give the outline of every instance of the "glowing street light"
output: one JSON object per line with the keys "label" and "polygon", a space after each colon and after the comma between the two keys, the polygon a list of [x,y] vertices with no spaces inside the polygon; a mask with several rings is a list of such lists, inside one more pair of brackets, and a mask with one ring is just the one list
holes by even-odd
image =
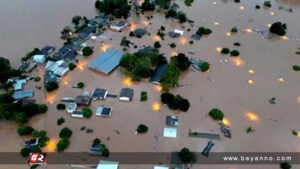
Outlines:
{"label": "glowing street light", "polygon": [[152,109],[155,111],[159,111],[161,106],[160,103],[155,103],[152,105]]}
{"label": "glowing street light", "polygon": [[281,77],[277,79],[277,81],[282,83],[283,81],[284,83],[284,79],[285,78]]}
{"label": "glowing street light", "polygon": [[250,79],[249,81],[248,79],[248,84],[253,85],[254,83],[254,81]]}
{"label": "glowing street light", "polygon": [[218,22],[214,22],[215,27],[216,26],[219,26],[221,24]]}
{"label": "glowing street light", "polygon": [[222,48],[221,47],[217,47],[214,49],[218,52],[221,52],[222,50]]}
{"label": "glowing street light", "polygon": [[239,8],[242,12],[245,8],[244,6],[240,6]]}
{"label": "glowing street light", "polygon": [[231,121],[230,123],[229,119],[225,118],[223,118],[222,123],[227,126],[231,126]]}
{"label": "glowing street light", "polygon": [[248,28],[244,30],[247,32],[250,33],[254,32],[253,31],[253,30],[249,28]]}
{"label": "glowing street light", "polygon": [[254,74],[256,72],[254,70],[250,69],[248,71],[249,74]]}
{"label": "glowing street light", "polygon": [[129,77],[125,78],[123,81],[123,85],[130,87],[131,87],[133,83],[131,78]]}
{"label": "glowing street light", "polygon": [[259,119],[258,115],[254,114],[256,113],[250,112],[246,112],[245,115],[247,118],[248,119],[251,121],[259,121]]}

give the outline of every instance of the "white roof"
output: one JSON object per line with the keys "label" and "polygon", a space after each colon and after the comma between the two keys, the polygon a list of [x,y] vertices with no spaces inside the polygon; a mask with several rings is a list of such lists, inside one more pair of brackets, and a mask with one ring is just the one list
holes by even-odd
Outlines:
{"label": "white roof", "polygon": [[19,90],[23,89],[23,88],[27,81],[26,79],[21,79],[23,80],[18,80],[13,84],[14,90]]}
{"label": "white roof", "polygon": [[166,137],[176,138],[177,136],[177,129],[175,128],[164,128],[164,131],[163,136]]}
{"label": "white roof", "polygon": [[160,166],[154,166],[154,169],[170,169],[168,167]]}
{"label": "white roof", "polygon": [[34,55],[33,58],[33,62],[40,63],[44,63],[45,61],[45,55]]}
{"label": "white roof", "polygon": [[100,160],[100,162],[98,164],[96,169],[118,169],[119,163],[119,162],[112,161],[108,161]]}
{"label": "white roof", "polygon": [[184,34],[184,31],[178,29],[174,29],[174,32],[179,34],[182,35]]}
{"label": "white roof", "polygon": [[59,76],[62,76],[69,71],[69,68],[61,65],[65,62],[62,60],[56,62],[50,61],[48,61],[45,67],[45,68],[47,71],[51,71],[55,74]]}
{"label": "white roof", "polygon": [[62,77],[63,75],[69,71],[69,69],[65,67],[58,67],[52,72],[55,74]]}

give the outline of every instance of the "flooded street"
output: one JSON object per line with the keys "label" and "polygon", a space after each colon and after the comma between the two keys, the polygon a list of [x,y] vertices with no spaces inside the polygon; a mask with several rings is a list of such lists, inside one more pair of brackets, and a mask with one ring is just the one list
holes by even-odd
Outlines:
{"label": "flooded street", "polygon": [[[108,30],[103,34],[108,38],[104,42],[104,47],[100,44],[100,40],[86,42],[95,47],[94,54],[88,58],[80,58],[78,69],[70,72],[63,79],[58,91],[48,94],[34,88],[44,84],[30,81],[25,88],[35,90],[35,99],[46,103],[50,106],[47,114],[34,117],[28,122],[33,128],[47,131],[53,142],[57,142],[60,129],[66,126],[74,130],[67,152],[86,152],[90,147],[92,140],[97,137],[113,152],[164,152],[177,151],[186,146],[195,152],[201,152],[209,140],[188,137],[189,129],[204,132],[219,133],[219,125],[205,116],[213,108],[220,108],[225,114],[226,119],[232,131],[232,139],[221,138],[220,142],[216,140],[212,152],[300,152],[300,139],[292,135],[292,130],[300,130],[299,120],[300,116],[299,87],[300,78],[299,73],[293,71],[292,66],[300,63],[300,57],[294,53],[300,45],[300,26],[298,21],[300,14],[299,1],[291,0],[281,10],[277,7],[287,1],[273,1],[273,8],[256,10],[255,5],[257,1],[242,1],[238,4],[228,1],[195,0],[192,7],[186,7],[182,1],[178,1],[181,10],[187,13],[188,17],[196,22],[194,28],[187,24],[180,25],[174,21],[165,19],[164,15],[156,13],[147,13],[141,18],[132,17],[128,20],[134,24],[121,33]],[[155,35],[161,25],[166,26],[166,33],[176,28],[185,30],[184,36],[176,39],[165,36],[165,40],[159,40],[162,46],[160,50],[168,58],[178,53],[188,53],[191,49],[197,53],[189,57],[210,61],[211,67],[210,72],[202,73],[191,69],[181,75],[179,83],[184,86],[172,89],[172,93],[181,95],[190,101],[191,107],[187,113],[179,112],[173,112],[161,104],[159,110],[154,110],[153,106],[160,102],[160,92],[158,88],[146,80],[136,83],[132,83],[125,78],[118,69],[108,76],[104,76],[91,71],[87,68],[87,64],[98,55],[110,47],[122,50],[119,44],[123,36],[127,36],[129,40],[141,47],[145,45],[151,45],[159,39]],[[62,40],[58,39],[63,26],[71,25],[71,20],[74,15],[83,15],[90,17],[95,15],[94,0],[46,0],[42,1],[32,0],[1,0],[0,5],[0,56],[9,58],[14,65],[18,65],[21,57],[34,47],[42,47],[46,45],[52,45],[58,48],[62,45]],[[130,87],[134,89],[135,96],[132,102],[121,102],[117,99],[109,98],[105,101],[93,101],[91,108],[95,111],[96,107],[103,105],[114,108],[111,118],[104,118],[93,115],[90,119],[74,119],[67,112],[56,110],[56,105],[62,97],[75,97],[86,91],[91,92],[95,87],[108,89],[110,94],[119,94],[121,87]],[[0,122],[0,152],[18,152],[22,141],[26,139],[17,135],[15,124],[7,122]],[[269,40],[254,30],[268,30],[268,25],[280,20],[288,25],[286,39]],[[177,139],[163,137],[163,129],[165,125],[165,115],[178,114],[180,125],[177,129]],[[189,45],[190,37],[201,25],[212,29],[213,33]],[[210,165],[202,166],[195,165],[196,169],[253,169],[260,166],[214,166]],[[239,50],[241,55],[237,60],[220,54],[217,49],[225,47]],[[141,39],[128,37],[130,29],[145,28],[152,34]],[[144,135],[134,135],[136,128],[141,122],[149,127],[149,132]],[[141,91],[148,91],[148,102],[139,101]],[[71,88],[79,82],[84,82],[86,86],[83,90]],[[56,122],[59,117],[64,117],[66,121],[62,126],[57,126]],[[25,168],[28,166],[0,166],[0,169]],[[79,130],[83,127],[94,129],[94,133],[88,133]],[[240,30],[237,34],[227,34],[235,26]],[[276,97],[278,103],[273,105],[268,102],[271,97]],[[261,166],[265,169],[277,169],[279,165]],[[248,126],[254,128],[255,132],[249,134],[245,132]],[[32,74],[41,75],[42,71],[40,66]],[[120,165],[121,169],[138,168],[133,166]],[[173,42],[178,46],[173,49],[168,46]],[[234,42],[241,42],[241,47],[233,46]],[[148,21],[145,16],[153,15],[153,19]],[[140,166],[144,169],[153,168],[153,166]],[[49,148],[45,151],[54,151],[55,147]],[[129,53],[138,50],[131,47]],[[288,12],[289,7],[293,7],[293,12]],[[68,166],[59,166],[59,168],[71,168]],[[57,168],[57,166],[47,166],[47,168]],[[207,79],[214,79],[214,83]],[[256,117],[252,119],[249,114]]]}

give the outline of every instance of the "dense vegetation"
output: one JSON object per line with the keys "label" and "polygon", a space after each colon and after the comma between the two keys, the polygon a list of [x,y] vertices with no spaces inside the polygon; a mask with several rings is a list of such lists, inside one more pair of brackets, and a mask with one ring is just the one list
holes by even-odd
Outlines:
{"label": "dense vegetation", "polygon": [[179,95],[176,95],[176,96],[168,92],[161,94],[161,102],[167,105],[170,109],[174,110],[178,109],[184,112],[187,112],[190,106],[190,104],[188,100]]}
{"label": "dense vegetation", "polygon": [[184,0],[185,5],[188,6],[192,6],[192,3],[195,1],[193,0]]}
{"label": "dense vegetation", "polygon": [[201,63],[198,65],[201,71],[204,72],[208,71],[210,67],[210,63],[208,62],[204,62],[202,63]]}
{"label": "dense vegetation", "polygon": [[217,120],[223,120],[224,116],[223,112],[219,109],[215,108],[213,109],[209,112],[209,115],[212,119]]}
{"label": "dense vegetation", "polygon": [[179,159],[185,164],[189,164],[194,163],[196,162],[196,158],[197,158],[195,153],[190,151],[188,148],[183,148],[178,154]]}
{"label": "dense vegetation", "polygon": [[45,88],[47,92],[51,92],[54,91],[59,88],[59,86],[57,82],[48,82],[45,84]]}
{"label": "dense vegetation", "polygon": [[204,35],[208,35],[212,33],[212,30],[208,28],[203,27],[199,27],[196,33],[196,34],[200,36]]}
{"label": "dense vegetation", "polygon": [[138,125],[138,126],[136,130],[138,134],[144,134],[148,132],[148,127],[146,125],[142,124]]}
{"label": "dense vegetation", "polygon": [[300,71],[300,65],[293,65],[293,70],[296,71]]}
{"label": "dense vegetation", "polygon": [[6,84],[6,82],[10,77],[19,76],[22,74],[17,70],[13,69],[10,64],[10,61],[8,59],[1,57],[0,58],[0,81],[4,87]]}
{"label": "dense vegetation", "polygon": [[140,101],[147,101],[148,99],[148,93],[146,91],[142,91],[140,97]]}
{"label": "dense vegetation", "polygon": [[82,110],[83,112],[83,116],[86,118],[90,118],[92,116],[93,112],[90,108],[86,107],[85,106]]}
{"label": "dense vegetation", "polygon": [[271,34],[272,33],[280,36],[284,36],[286,34],[286,30],[287,28],[286,24],[280,22],[276,22],[272,24],[269,30]]}
{"label": "dense vegetation", "polygon": [[187,21],[188,19],[185,13],[181,11],[177,11],[173,9],[169,9],[166,13],[165,17],[168,18],[174,18],[178,19],[179,23],[183,23]]}
{"label": "dense vegetation", "polygon": [[152,52],[148,53],[139,53],[127,54],[123,56],[120,62],[120,66],[124,68],[125,68],[126,72],[132,79],[136,81],[140,81],[143,78],[147,78],[151,76],[154,70],[155,66],[167,63],[166,59],[164,56],[160,55],[156,52]]}
{"label": "dense vegetation", "polygon": [[73,131],[72,133],[72,130],[67,127],[66,127],[62,129],[61,130],[59,134],[60,139],[57,144],[56,146],[57,150],[58,151],[62,151],[68,147],[70,143],[69,140],[69,139],[72,135]]}
{"label": "dense vegetation", "polygon": [[103,1],[97,0],[95,4],[95,8],[96,8],[101,12],[102,12],[107,15],[112,15],[117,18],[127,18],[129,14],[131,7],[128,3],[127,0],[101,0]]}
{"label": "dense vegetation", "polygon": [[38,48],[34,48],[34,49],[26,54],[26,56],[25,56],[20,60],[24,61],[27,61],[33,57],[35,55],[40,54],[40,50]]}
{"label": "dense vegetation", "polygon": [[88,46],[87,46],[83,48],[82,51],[83,56],[87,56],[86,57],[91,55],[93,52],[93,51],[92,47]]}

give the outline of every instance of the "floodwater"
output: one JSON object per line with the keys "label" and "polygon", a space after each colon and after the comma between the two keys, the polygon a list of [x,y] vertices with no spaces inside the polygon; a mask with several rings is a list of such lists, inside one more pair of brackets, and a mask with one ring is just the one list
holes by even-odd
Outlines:
{"label": "floodwater", "polygon": [[[153,19],[148,22],[145,17],[129,19],[133,26],[120,33],[107,30],[104,35],[108,37],[101,46],[100,39],[87,42],[95,47],[95,53],[88,59],[80,59],[79,68],[69,73],[62,81],[61,87],[57,92],[46,95],[43,91],[35,90],[35,98],[45,102],[50,106],[47,114],[34,117],[28,123],[35,128],[47,131],[52,140],[57,140],[59,130],[66,125],[73,130],[70,147],[65,151],[72,152],[86,152],[94,138],[99,137],[109,148],[113,152],[156,152],[177,151],[183,147],[187,147],[194,151],[201,152],[209,140],[193,138],[187,136],[189,129],[204,132],[220,133],[218,125],[205,116],[211,108],[220,108],[224,113],[232,132],[232,140],[221,137],[221,141],[215,141],[213,152],[300,152],[300,139],[292,135],[292,129],[300,130],[299,119],[299,75],[292,70],[292,66],[300,62],[299,57],[294,53],[300,45],[298,40],[300,27],[297,21],[300,14],[296,1],[281,1],[270,9],[255,10],[254,6],[258,1],[252,2],[248,1],[236,4],[231,1],[220,1],[202,0],[195,1],[192,7],[185,7],[180,0],[179,5],[195,23],[195,28],[188,24],[180,25],[170,20],[166,20],[162,15],[155,13]],[[183,74],[180,79],[181,87],[171,90],[172,93],[179,94],[189,99],[191,104],[190,110],[186,113],[173,112],[161,104],[159,111],[153,110],[153,105],[159,104],[160,91],[146,80],[138,83],[131,83],[117,70],[107,77],[98,74],[89,70],[86,66],[88,62],[109,47],[123,49],[119,46],[122,36],[128,36],[130,29],[145,27],[152,34],[141,39],[128,38],[140,47],[144,45],[153,44],[158,38],[154,36],[161,25],[165,25],[167,33],[175,28],[186,30],[191,27],[191,32],[185,31],[185,36],[178,39],[172,39],[168,37],[161,41],[162,46],[161,50],[168,58],[177,53],[182,52],[187,54],[189,50],[197,51],[193,57],[209,61],[211,65],[210,72],[202,73],[192,70]],[[54,44],[57,48],[61,42],[58,38],[60,30],[70,21],[73,15],[77,14],[90,16],[94,14],[93,1],[77,1],[65,12],[69,1],[62,1],[59,8],[40,10],[48,15],[55,10],[56,20],[43,21],[37,28],[36,21],[22,29],[22,40],[15,33],[4,33],[7,37],[4,43],[1,37],[1,55],[12,55],[17,58],[17,51],[7,49],[2,54],[2,45],[15,43],[10,39],[17,39],[20,44],[20,52],[24,52],[38,45]],[[86,91],[90,92],[96,87],[109,89],[109,93],[118,94],[121,88],[129,86],[135,90],[135,98],[131,103],[120,102],[116,99],[109,98],[105,101],[94,101],[91,106],[94,111],[97,106],[105,105],[113,107],[113,115],[109,118],[102,118],[94,115],[91,119],[73,119],[68,113],[56,110],[56,105],[61,97],[74,97]],[[0,123],[0,135],[6,139],[0,139],[0,151],[19,151],[22,140],[26,139],[15,135],[16,126],[11,123]],[[268,25],[276,21],[282,21],[287,23],[288,30],[286,39],[268,40],[254,30],[268,30]],[[176,139],[162,137],[165,119],[165,115],[174,114],[179,116],[180,124]],[[197,30],[198,25],[212,28],[212,34],[197,41],[192,45],[188,43],[190,35]],[[215,50],[220,47],[226,47],[239,50],[241,54],[240,59],[232,59],[222,55]],[[192,168],[223,169],[249,169],[260,166],[234,166],[196,166]],[[134,135],[135,129],[140,122],[146,124],[149,128],[149,132],[144,135]],[[140,91],[148,91],[148,102],[139,102]],[[81,81],[87,85],[84,90],[74,89],[70,87]],[[47,28],[47,32],[32,31],[36,38],[25,33],[41,27]],[[235,25],[239,29],[239,33],[228,36],[227,32]],[[94,133],[88,134],[79,129],[83,126],[94,129]],[[62,126],[56,126],[56,119],[63,117],[67,120]],[[43,83],[30,82],[25,88],[32,88]],[[267,100],[275,96],[278,104],[272,105]],[[252,127],[255,131],[249,134],[245,133],[246,127]],[[265,169],[277,169],[277,165],[261,166]],[[46,2],[28,1],[32,3],[26,9],[35,4],[46,4]],[[177,43],[177,48],[172,49],[167,45],[173,42]],[[43,71],[39,68],[32,74],[41,75]],[[241,42],[241,47],[232,46],[233,42]],[[53,151],[53,147],[48,147],[45,151]],[[284,5],[284,9],[279,10],[278,5]],[[121,166],[121,168],[137,168],[130,166]],[[285,10],[293,6],[293,12]],[[143,166],[138,168],[152,168],[153,166]],[[26,4],[17,4],[23,9]],[[12,166],[5,166],[0,168],[12,168]],[[70,168],[65,165],[58,168]],[[49,166],[46,168],[56,168],[56,166]],[[2,25],[0,37],[3,35]],[[128,52],[137,50],[132,48]],[[214,79],[214,83],[207,79]],[[13,47],[19,48],[18,44]]]}

